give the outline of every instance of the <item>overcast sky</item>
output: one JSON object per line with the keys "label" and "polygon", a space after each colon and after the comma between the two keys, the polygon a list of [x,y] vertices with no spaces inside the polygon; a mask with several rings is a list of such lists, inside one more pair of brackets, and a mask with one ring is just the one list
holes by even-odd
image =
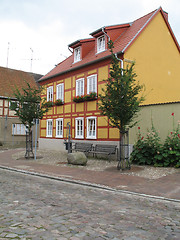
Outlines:
{"label": "overcast sky", "polygon": [[30,71],[44,75],[52,69],[55,65],[63,60],[70,55],[67,45],[79,39],[88,38],[90,33],[104,26],[130,22],[160,7],[169,13],[169,22],[178,41],[180,44],[180,0],[0,0],[0,66],[26,71]]}

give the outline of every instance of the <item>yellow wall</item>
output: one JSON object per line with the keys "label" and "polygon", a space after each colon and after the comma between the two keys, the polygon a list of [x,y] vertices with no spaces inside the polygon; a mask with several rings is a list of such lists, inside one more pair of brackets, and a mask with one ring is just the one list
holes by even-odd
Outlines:
{"label": "yellow wall", "polygon": [[[138,76],[137,79],[142,84],[144,84],[146,89],[145,94],[146,99],[143,105],[147,105],[180,101],[180,79],[179,75],[180,55],[172,37],[160,12],[159,12],[141,33],[139,37],[134,42],[127,50],[124,55],[124,67],[128,64],[127,60],[136,61],[135,70]],[[46,137],[46,119],[53,119],[53,137],[55,137],[55,119],[60,117],[64,119],[64,138],[66,135],[66,128],[67,122],[71,122],[72,132],[72,137],[75,138],[75,118],[80,117],[84,117],[84,138],[86,141],[87,127],[86,118],[90,116],[97,116],[97,140],[110,140],[115,141],[119,139],[119,130],[115,128],[109,127],[107,117],[101,116],[97,109],[97,101],[92,101],[80,103],[71,103],[72,99],[75,95],[75,91],[76,79],[84,77],[85,81],[85,95],[87,92],[87,76],[93,74],[97,74],[97,86],[98,94],[102,93],[102,88],[105,88],[105,83],[102,81],[108,78],[109,65],[98,65],[98,68],[95,64],[93,68],[88,68],[82,72],[78,72],[70,77],[69,78],[59,79],[56,82],[47,84],[46,87],[54,85],[54,94],[56,91],[56,85],[60,83],[64,82],[64,98],[65,106],[52,107],[41,122],[41,137]],[[160,132],[160,136],[163,140],[172,128],[172,120],[171,113],[175,111],[175,119],[176,123],[180,119],[179,110],[180,104],[169,104],[165,105],[161,104],[146,107],[142,107],[138,116],[139,124],[143,134],[146,132],[147,128],[151,128],[151,118],[153,118],[154,125]],[[133,144],[136,139],[137,129],[138,125],[130,130],[130,143]],[[44,91],[44,95],[46,96],[46,91]],[[54,95],[54,101],[56,96]]]}
{"label": "yellow wall", "polygon": [[180,59],[180,55],[178,50],[170,33],[162,16],[160,12],[159,12],[135,41],[129,48],[125,54],[124,58],[126,59],[135,60],[135,70],[141,83],[145,84],[146,90],[145,92],[146,98],[145,102],[142,104],[147,104],[162,103],[180,101],[180,80],[179,73]]}

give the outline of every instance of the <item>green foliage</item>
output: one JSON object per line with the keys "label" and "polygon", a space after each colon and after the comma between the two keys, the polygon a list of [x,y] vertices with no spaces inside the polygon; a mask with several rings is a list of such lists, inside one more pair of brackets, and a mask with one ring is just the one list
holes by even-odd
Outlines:
{"label": "green foliage", "polygon": [[143,90],[143,86],[139,84],[136,80],[136,74],[134,71],[134,63],[132,63],[130,67],[128,65],[126,69],[123,69],[120,67],[119,60],[113,52],[114,45],[111,40],[108,45],[111,53],[112,62],[112,66],[110,69],[110,76],[106,81],[105,79],[106,84],[105,89],[102,89],[103,94],[99,94],[100,99],[99,108],[102,114],[108,117],[110,121],[110,123],[113,127],[117,127],[121,131],[125,131],[126,127],[131,127],[135,125],[134,119],[136,115],[139,110],[139,106],[145,98],[139,96],[139,93]]}
{"label": "green foliage", "polygon": [[46,108],[46,109],[54,106],[54,103],[52,101],[48,101],[44,103],[43,107]]}
{"label": "green foliage", "polygon": [[160,139],[157,132],[154,127],[153,124],[151,130],[147,133],[146,137],[141,136],[140,129],[141,128],[138,128],[139,132],[138,135],[138,139],[134,147],[133,151],[131,155],[131,160],[133,163],[140,164],[154,165],[156,163],[155,161],[155,157],[158,153],[159,149],[161,148]]}
{"label": "green foliage", "polygon": [[[30,131],[34,123],[33,120],[36,119],[42,119],[44,113],[48,111],[48,108],[45,108],[44,103],[45,105],[45,98],[41,99],[41,94],[42,88],[31,88],[30,84],[26,82],[27,86],[26,88],[22,88],[22,91],[16,88],[14,91],[14,95],[16,99],[16,101],[9,100],[10,102],[10,109],[15,111],[15,115],[19,117],[20,121],[25,125],[28,126],[29,131]],[[40,103],[41,101],[41,105],[40,107]]]}
{"label": "green foliage", "polygon": [[162,162],[164,166],[171,166],[180,167],[180,134],[179,129],[178,127],[175,131],[171,132],[172,133],[168,136],[167,137],[163,146],[162,152],[163,156],[163,159],[159,162],[157,163],[162,164]]}
{"label": "green foliage", "polygon": [[84,95],[73,97],[73,99],[72,100],[77,103],[81,102],[88,101],[96,100],[97,98],[97,93],[95,92],[91,92],[91,93]]}
{"label": "green foliage", "polygon": [[148,132],[145,138],[141,136],[140,129],[139,127],[139,130],[137,142],[135,143],[133,151],[131,154],[131,160],[133,163],[141,165],[142,164],[153,165],[157,167],[175,167],[179,168],[180,166],[180,135],[179,126],[168,135],[164,143],[162,144],[160,143],[160,139],[157,132],[154,127],[153,125],[151,131]]}
{"label": "green foliage", "polygon": [[92,92],[84,96],[84,100],[87,101],[89,101],[97,99],[97,93],[96,92]]}
{"label": "green foliage", "polygon": [[64,103],[61,99],[57,99],[54,104],[57,106],[63,105]]}

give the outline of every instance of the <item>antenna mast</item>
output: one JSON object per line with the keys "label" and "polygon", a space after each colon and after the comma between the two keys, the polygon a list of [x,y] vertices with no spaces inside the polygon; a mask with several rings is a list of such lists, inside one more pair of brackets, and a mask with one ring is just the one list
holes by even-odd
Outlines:
{"label": "antenna mast", "polygon": [[31,47],[30,49],[32,53],[31,54],[31,60],[30,58],[31,62],[30,70],[32,73],[32,68],[33,56],[33,49]]}
{"label": "antenna mast", "polygon": [[8,42],[7,55],[7,62],[6,67],[8,68],[9,53],[10,43],[11,42]]}

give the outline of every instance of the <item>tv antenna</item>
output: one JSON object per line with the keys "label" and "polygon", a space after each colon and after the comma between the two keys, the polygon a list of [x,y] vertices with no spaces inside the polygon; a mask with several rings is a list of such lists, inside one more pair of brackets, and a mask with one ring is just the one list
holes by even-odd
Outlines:
{"label": "tv antenna", "polygon": [[10,43],[11,42],[8,42],[7,55],[7,62],[6,67],[8,68],[9,53]]}
{"label": "tv antenna", "polygon": [[33,56],[34,52],[32,48],[30,48],[31,52],[31,58],[29,59],[20,59],[23,60],[28,60],[29,61],[30,59],[30,72],[32,72],[32,66],[33,68],[32,64],[33,66],[33,61],[35,60],[39,60],[41,59],[37,59],[33,58]]}
{"label": "tv antenna", "polygon": [[31,60],[30,70],[32,73],[32,68],[33,56],[33,50],[34,49],[30,48],[31,52],[31,57],[30,62]]}

